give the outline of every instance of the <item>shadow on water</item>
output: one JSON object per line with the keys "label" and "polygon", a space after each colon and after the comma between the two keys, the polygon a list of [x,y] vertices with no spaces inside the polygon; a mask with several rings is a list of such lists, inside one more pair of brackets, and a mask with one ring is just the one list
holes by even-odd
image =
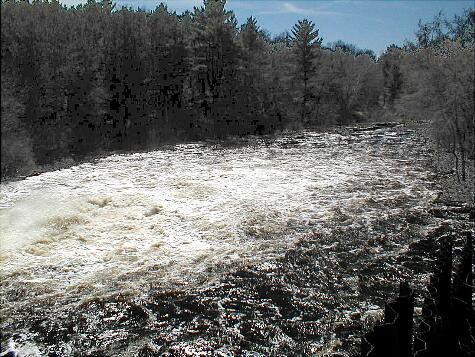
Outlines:
{"label": "shadow on water", "polygon": [[[384,301],[396,293],[397,282],[405,279],[412,280],[419,299],[434,259],[436,237],[453,234],[468,227],[465,212],[446,210],[457,216],[457,224],[451,225],[442,223],[424,235],[410,230],[399,229],[396,235],[392,233],[398,217],[382,226],[382,222],[376,235],[360,230],[328,227],[325,233],[314,232],[305,236],[279,259],[256,266],[246,266],[224,276],[219,284],[206,289],[172,290],[156,286],[150,288],[146,298],[139,299],[119,294],[111,297],[93,299],[83,303],[74,310],[52,319],[45,310],[43,318],[34,307],[23,314],[31,313],[32,320],[29,331],[51,355],[64,356],[75,350],[75,355],[94,356],[114,356],[123,355],[152,356],[223,355],[303,355],[320,355],[333,352],[357,353],[361,334],[381,318]],[[408,248],[388,254],[376,250],[396,244]],[[25,336],[13,334],[13,338],[21,340]]]}

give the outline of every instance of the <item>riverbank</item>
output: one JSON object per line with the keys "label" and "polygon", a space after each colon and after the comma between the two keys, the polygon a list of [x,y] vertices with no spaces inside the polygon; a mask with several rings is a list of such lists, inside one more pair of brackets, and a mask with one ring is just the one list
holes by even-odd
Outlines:
{"label": "riverbank", "polygon": [[171,149],[174,145],[186,143],[188,141],[182,140],[169,140],[155,145],[127,150],[124,149],[120,150],[100,150],[86,154],[86,155],[76,157],[72,156],[65,157],[54,161],[50,163],[41,164],[37,164],[19,171],[14,175],[1,176],[1,182],[3,183],[23,180],[29,177],[36,176],[47,172],[51,172],[69,168],[86,163],[93,163],[101,159],[103,159],[113,155],[122,155],[140,153],[163,149]]}
{"label": "riverbank", "polygon": [[[43,173],[56,171],[87,163],[92,163],[104,158],[114,155],[118,155],[140,153],[144,153],[157,150],[166,150],[173,149],[174,145],[184,144],[205,142],[222,143],[227,141],[231,141],[235,142],[236,137],[232,137],[225,139],[218,139],[204,138],[201,140],[179,139],[163,141],[154,145],[133,148],[129,150],[100,150],[81,156],[76,157],[72,156],[65,157],[54,161],[50,163],[40,164],[35,164],[30,167],[26,167],[19,171],[14,175],[1,176],[1,183],[24,180],[29,177],[37,176]],[[275,133],[261,136],[265,137],[283,135],[287,133],[294,133],[304,130],[308,130],[321,133],[326,132],[340,131],[344,129],[352,130],[356,127],[366,128],[370,127],[375,129],[385,127],[390,127],[400,124],[397,122],[367,122],[369,123],[348,124],[344,126],[339,125],[314,127],[303,129],[289,129],[273,132]],[[243,141],[247,143],[249,139],[256,136],[239,136]]]}
{"label": "riverbank", "polygon": [[[434,171],[437,176],[437,181],[441,189],[441,194],[439,198],[441,201],[456,202],[463,202],[473,207],[475,198],[475,192],[473,188],[475,180],[475,164],[473,160],[467,159],[466,169],[467,173],[465,181],[458,182],[454,166],[452,154],[441,148],[433,138],[431,124],[429,121],[389,121],[387,122],[375,122],[352,125],[344,127],[349,129],[360,127],[366,129],[371,128],[375,128],[389,127],[401,124],[419,133],[426,144],[430,146],[433,153],[433,158],[432,163]],[[6,177],[2,177],[1,182],[6,182],[22,180],[32,176],[36,176],[46,172],[50,172],[65,169],[85,163],[92,162],[117,154],[127,154],[172,149],[174,145],[181,144],[185,144],[191,141],[169,141],[158,144],[152,147],[144,148],[136,150],[122,150],[102,151],[90,154],[80,158],[76,158],[68,157],[49,164],[37,165],[25,174]],[[324,128],[315,128],[311,129],[319,132],[341,130],[342,126],[335,126]]]}
{"label": "riverbank", "polygon": [[433,155],[432,165],[437,177],[437,182],[441,189],[441,196],[438,198],[442,201],[455,202],[463,202],[473,207],[475,203],[475,191],[474,187],[475,181],[475,164],[474,160],[467,158],[466,169],[466,180],[459,182],[456,174],[454,161],[452,153],[448,152],[441,146],[437,143],[432,134],[432,129],[430,121],[410,121],[403,124],[407,127],[414,130],[420,134],[431,148]]}

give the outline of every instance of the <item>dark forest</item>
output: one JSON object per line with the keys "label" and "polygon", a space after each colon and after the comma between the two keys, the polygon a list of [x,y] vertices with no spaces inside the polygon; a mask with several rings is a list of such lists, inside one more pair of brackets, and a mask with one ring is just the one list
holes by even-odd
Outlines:
{"label": "dark forest", "polygon": [[325,46],[317,25],[305,19],[298,22],[291,31],[273,37],[252,18],[239,26],[232,11],[225,8],[225,1],[205,0],[203,6],[181,14],[171,13],[163,3],[151,11],[123,7],[118,10],[112,2],[91,0],[84,4],[68,8],[55,1],[1,1],[1,36],[2,178],[30,174],[39,166],[67,158],[75,160],[85,156],[109,151],[147,149],[165,143],[188,140],[262,134],[289,129],[309,128],[374,120],[429,119],[433,124],[434,137],[454,154],[460,179],[464,179],[466,157],[474,155],[473,92],[474,10],[467,10],[451,20],[439,14],[429,23],[419,23],[416,32],[417,42],[390,46],[378,59],[371,50],[363,50],[341,40]]}

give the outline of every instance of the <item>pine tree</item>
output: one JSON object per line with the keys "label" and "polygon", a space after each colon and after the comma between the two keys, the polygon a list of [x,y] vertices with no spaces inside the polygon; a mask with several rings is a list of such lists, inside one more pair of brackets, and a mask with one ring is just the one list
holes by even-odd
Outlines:
{"label": "pine tree", "polygon": [[263,83],[262,69],[264,62],[265,55],[264,53],[265,43],[261,35],[255,18],[249,17],[244,25],[242,25],[239,37],[239,42],[241,50],[241,67],[240,76],[242,88],[239,95],[241,104],[246,108],[245,113],[240,113],[240,117],[248,115],[251,117],[251,121],[256,121],[257,112],[262,112],[263,93],[266,92],[258,87]]}
{"label": "pine tree", "polygon": [[311,75],[314,74],[316,69],[314,61],[316,57],[315,48],[320,46],[323,39],[319,37],[319,29],[315,30],[315,24],[305,18],[304,20],[299,20],[292,30],[292,34],[293,48],[297,66],[297,77],[301,79],[304,87],[302,95],[302,106],[301,117],[302,123],[306,118],[306,108],[309,95],[308,81]]}
{"label": "pine tree", "polygon": [[195,94],[198,99],[197,103],[204,117],[210,118],[209,113],[219,112],[212,121],[214,134],[220,135],[222,123],[233,108],[235,93],[238,58],[238,48],[235,41],[237,33],[237,22],[233,12],[225,9],[226,0],[204,0],[204,7],[196,8],[193,15],[195,35],[193,39],[194,55],[193,71],[195,75]]}

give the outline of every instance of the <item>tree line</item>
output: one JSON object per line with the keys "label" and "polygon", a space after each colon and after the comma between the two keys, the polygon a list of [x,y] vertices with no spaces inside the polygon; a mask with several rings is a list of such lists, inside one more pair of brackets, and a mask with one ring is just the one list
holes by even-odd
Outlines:
{"label": "tree line", "polygon": [[[202,6],[180,14],[170,11],[163,2],[152,11],[123,7],[117,10],[111,1],[90,1],[69,8],[56,1],[1,1],[1,37],[2,177],[27,173],[32,167],[67,157],[77,158],[104,150],[131,150],[149,147],[168,141],[270,133],[278,130],[351,123],[390,113],[413,116],[420,109],[417,105],[428,105],[436,115],[438,124],[453,128],[458,152],[474,155],[468,146],[473,142],[473,131],[467,135],[466,122],[470,88],[473,94],[473,84],[466,80],[466,72],[474,71],[468,56],[473,50],[473,10],[468,11],[445,25],[443,32],[433,24],[419,24],[417,43],[390,47],[378,60],[373,52],[339,41],[324,47],[316,24],[305,19],[298,22],[291,31],[272,37],[251,17],[239,27],[233,12],[227,9],[225,0],[205,0]],[[450,108],[439,105],[436,96],[453,102]],[[447,72],[447,63],[458,63],[457,73]],[[416,97],[429,98],[430,103],[421,103]]]}
{"label": "tree line", "polygon": [[466,180],[467,172],[466,167],[467,159],[475,160],[475,104],[474,100],[475,66],[475,10],[468,9],[448,20],[441,12],[434,16],[433,20],[426,23],[419,21],[415,43],[407,42],[401,46],[391,45],[379,60],[383,72],[384,84],[384,93],[383,108],[386,115],[402,118],[410,118],[428,121],[431,125],[432,135],[440,149],[452,153],[455,174],[459,182]]}

